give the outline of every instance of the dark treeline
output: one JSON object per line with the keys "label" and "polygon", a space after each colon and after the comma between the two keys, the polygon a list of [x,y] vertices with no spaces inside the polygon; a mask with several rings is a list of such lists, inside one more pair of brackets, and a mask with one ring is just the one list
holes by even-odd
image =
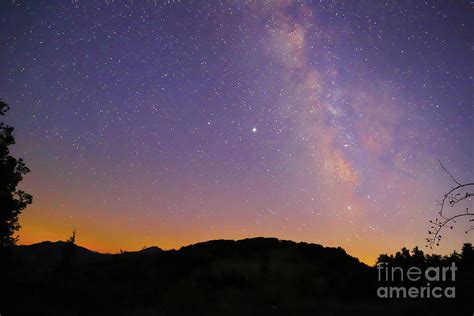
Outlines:
{"label": "dark treeline", "polygon": [[[383,254],[378,257],[376,266],[380,266],[378,273],[378,277],[383,285],[410,286],[424,286],[428,285],[432,287],[437,286],[455,286],[457,299],[465,302],[472,300],[472,295],[474,288],[474,248],[471,243],[464,243],[460,253],[454,251],[449,255],[442,256],[437,254],[426,254],[416,246],[411,252],[406,247],[392,255]],[[422,272],[418,280],[414,281],[409,279],[406,273],[409,269],[414,267],[418,268]],[[423,272],[430,269],[433,270],[428,273],[428,277],[433,278],[438,278],[441,280],[427,280]],[[394,271],[393,268],[402,268]]]}
{"label": "dark treeline", "polygon": [[437,254],[425,254],[422,250],[417,247],[413,248],[412,251],[404,247],[394,255],[383,254],[378,257],[377,262],[378,263],[386,262],[393,266],[409,267],[410,266],[424,267],[433,266],[442,266],[449,265],[453,262],[457,264],[458,267],[469,266],[474,266],[474,249],[471,243],[464,243],[460,254],[456,251],[449,255],[442,256]]}

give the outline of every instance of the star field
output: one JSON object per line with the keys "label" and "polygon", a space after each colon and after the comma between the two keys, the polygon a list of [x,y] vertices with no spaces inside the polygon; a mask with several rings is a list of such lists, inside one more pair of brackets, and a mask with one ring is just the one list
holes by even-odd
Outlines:
{"label": "star field", "polygon": [[[0,6],[0,96],[13,107],[7,119],[16,129],[17,143],[13,153],[23,157],[32,170],[22,186],[36,198],[21,218],[20,242],[27,243],[48,239],[65,239],[76,227],[79,243],[103,251],[140,248],[147,244],[170,248],[210,239],[267,236],[339,246],[370,263],[379,253],[424,243],[430,218],[436,213],[436,201],[451,184],[435,160],[440,159],[459,179],[472,180],[474,166],[472,84],[472,7],[468,2],[276,1],[16,1],[4,1]],[[468,238],[460,225],[437,251],[457,249]]]}

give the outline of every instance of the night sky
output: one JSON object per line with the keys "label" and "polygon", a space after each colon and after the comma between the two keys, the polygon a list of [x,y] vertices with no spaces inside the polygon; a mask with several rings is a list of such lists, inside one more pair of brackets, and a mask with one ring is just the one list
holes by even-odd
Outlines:
{"label": "night sky", "polygon": [[[0,95],[12,108],[5,119],[16,128],[17,143],[12,152],[24,158],[31,170],[20,187],[34,196],[34,203],[21,215],[20,243],[26,244],[46,240],[65,240],[76,227],[78,244],[100,251],[134,250],[153,245],[168,249],[211,239],[237,239],[256,236],[268,236],[340,247],[369,263],[381,252],[394,252],[404,246],[424,246],[430,219],[436,218],[436,202],[453,183],[436,162],[439,158],[459,180],[468,181],[474,178],[474,113],[472,88],[474,23],[470,1],[425,2],[421,1],[146,1],[4,1],[0,5]],[[464,233],[468,223],[459,221],[434,251],[443,253],[461,248],[461,243],[474,238]]]}

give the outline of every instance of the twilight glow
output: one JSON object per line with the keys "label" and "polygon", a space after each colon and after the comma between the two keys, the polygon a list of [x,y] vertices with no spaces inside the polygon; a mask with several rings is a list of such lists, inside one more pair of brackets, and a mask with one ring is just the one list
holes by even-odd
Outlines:
{"label": "twilight glow", "polygon": [[[344,247],[350,254],[370,263],[381,253],[424,244],[430,220],[437,214],[436,202],[452,184],[435,159],[440,159],[459,179],[472,181],[474,164],[472,82],[472,6],[469,2],[295,1],[18,1],[0,3],[0,95],[12,108],[6,120],[16,128],[17,143],[13,154],[23,157],[32,171],[20,186],[34,196],[34,203],[21,215],[20,243],[66,239],[76,227],[79,244],[107,253],[156,245],[166,249],[211,239],[237,239],[255,236],[268,236]],[[474,237],[464,234],[467,223],[459,222],[434,252],[452,251]]]}

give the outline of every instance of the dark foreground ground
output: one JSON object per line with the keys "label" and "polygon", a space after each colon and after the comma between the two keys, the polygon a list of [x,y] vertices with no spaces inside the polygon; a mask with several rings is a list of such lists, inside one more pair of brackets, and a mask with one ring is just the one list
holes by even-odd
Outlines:
{"label": "dark foreground ground", "polygon": [[219,240],[202,243],[170,251],[164,251],[155,247],[136,252],[130,252],[114,255],[96,253],[75,245],[63,242],[46,242],[29,246],[19,246],[2,253],[2,269],[7,272],[6,282],[1,282],[5,291],[0,302],[0,316],[19,315],[418,315],[474,315],[474,282],[472,260],[467,265],[465,260],[460,263],[456,283],[456,299],[379,299],[376,292],[380,284],[377,280],[377,270],[362,263],[350,256],[342,248],[327,248],[315,244],[297,243],[270,238],[255,238],[238,241]]}

